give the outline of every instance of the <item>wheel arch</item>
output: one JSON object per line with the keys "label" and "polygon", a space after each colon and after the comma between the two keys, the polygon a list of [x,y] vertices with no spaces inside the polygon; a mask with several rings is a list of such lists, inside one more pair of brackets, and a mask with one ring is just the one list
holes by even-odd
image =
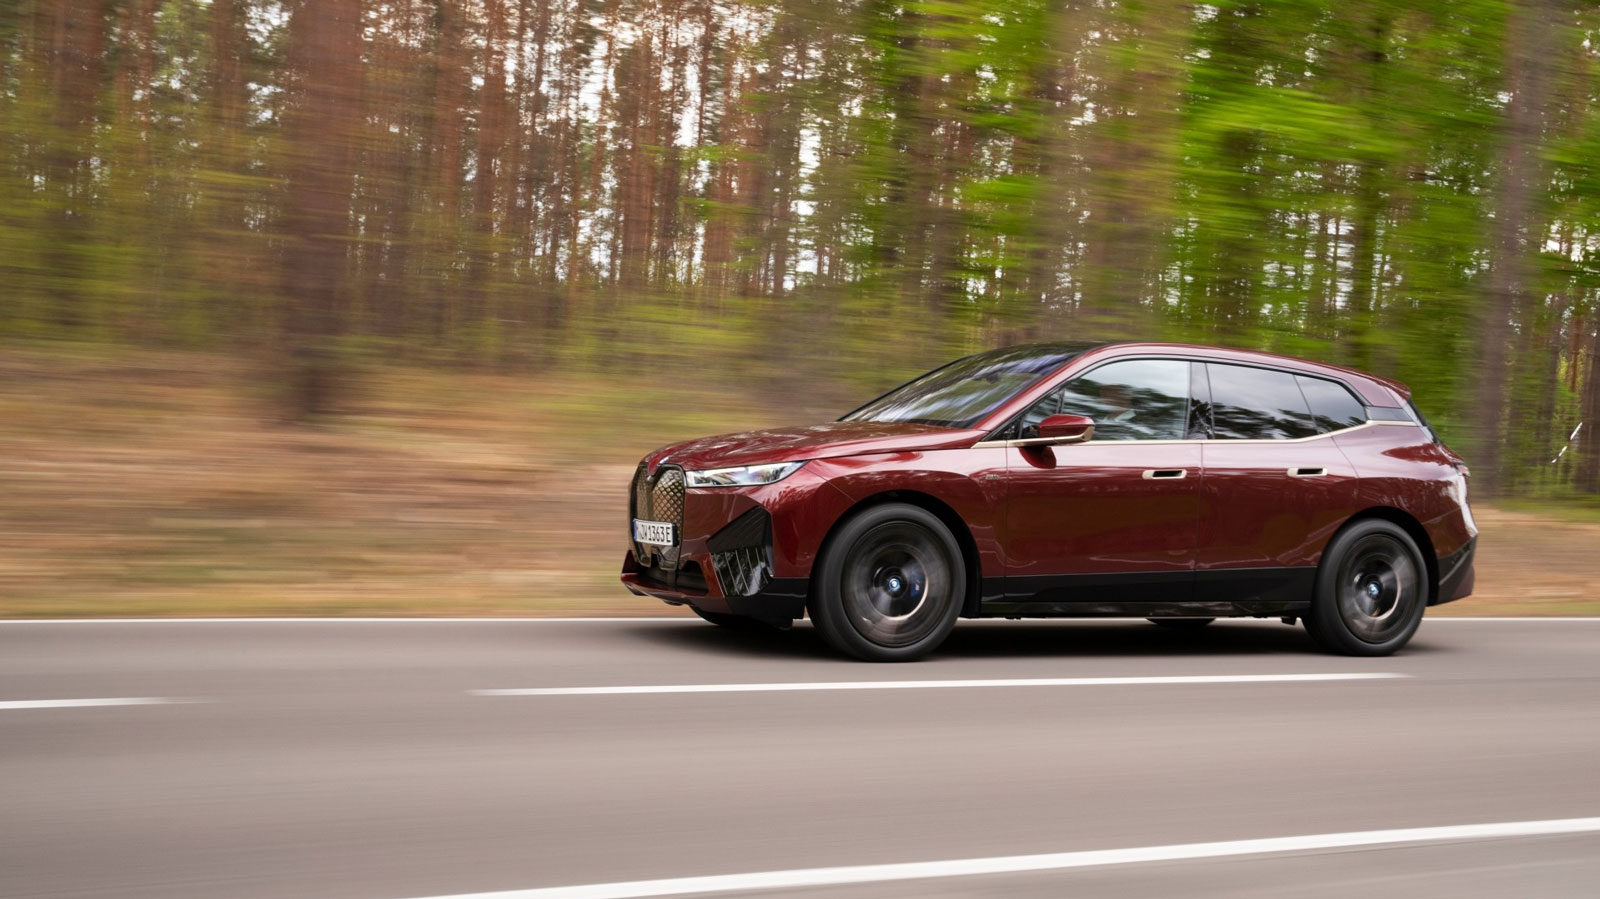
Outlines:
{"label": "wheel arch", "polygon": [[1329,539],[1323,550],[1322,558],[1326,557],[1327,548],[1339,534],[1354,524],[1367,520],[1383,520],[1400,527],[1416,544],[1423,557],[1427,576],[1430,606],[1436,601],[1439,590],[1439,569],[1437,552],[1431,539],[1418,519],[1401,509],[1390,506],[1373,506],[1351,515]]}
{"label": "wheel arch", "polygon": [[934,515],[951,531],[960,549],[967,576],[966,590],[961,611],[962,618],[978,616],[982,590],[982,569],[976,541],[967,523],[948,503],[931,494],[914,490],[897,489],[880,492],[860,499],[840,514],[829,528],[817,552],[817,563],[812,566],[808,595],[816,596],[815,580],[822,568],[821,561],[832,548],[836,536],[845,523],[870,508],[891,503],[901,503],[918,507]]}

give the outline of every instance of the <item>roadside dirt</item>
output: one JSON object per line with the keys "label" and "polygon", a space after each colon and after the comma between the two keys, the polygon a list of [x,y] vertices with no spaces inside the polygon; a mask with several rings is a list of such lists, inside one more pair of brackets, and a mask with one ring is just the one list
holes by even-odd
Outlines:
{"label": "roadside dirt", "polygon": [[1561,516],[1509,511],[1486,505],[1473,506],[1480,532],[1474,596],[1438,608],[1429,614],[1448,615],[1600,615],[1600,523],[1572,521]]}
{"label": "roadside dirt", "polygon": [[[245,361],[208,355],[132,353],[71,355],[0,350],[0,616],[671,614],[662,604],[628,595],[614,580],[624,552],[626,485],[641,450],[699,434],[772,424],[733,391],[662,396],[643,404],[626,385],[602,381],[396,370],[368,373],[345,414],[317,428],[276,423]],[[1440,609],[1439,614],[1600,615],[1600,524],[1483,507],[1477,596]]]}

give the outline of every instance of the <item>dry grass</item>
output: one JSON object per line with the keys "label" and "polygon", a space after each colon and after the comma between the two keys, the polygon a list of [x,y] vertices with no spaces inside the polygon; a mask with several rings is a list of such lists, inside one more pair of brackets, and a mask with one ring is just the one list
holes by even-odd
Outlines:
{"label": "dry grass", "polygon": [[1474,596],[1442,607],[1429,614],[1450,615],[1600,615],[1600,523],[1577,519],[1556,509],[1549,512],[1517,511],[1479,504],[1473,507],[1480,529]]}
{"label": "dry grass", "polygon": [[[623,381],[382,370],[364,376],[347,414],[317,429],[275,423],[246,361],[210,355],[0,350],[0,616],[653,614],[665,607],[627,594],[614,580],[623,552],[625,486],[640,453],[648,448],[698,434],[773,423],[731,391],[686,392],[644,400]],[[1440,611],[1461,614],[1599,614],[1600,523],[1483,508],[1478,597]],[[797,420],[821,410],[795,410]]]}
{"label": "dry grass", "polygon": [[251,383],[247,367],[232,360],[188,355],[101,359],[8,351],[0,360],[0,615],[283,615],[629,613],[662,608],[629,596],[614,580],[622,554],[626,484],[641,449],[712,428],[734,416],[716,396],[679,397],[700,413],[672,422],[624,396],[593,392],[594,385],[558,380],[390,370],[365,377],[349,413],[318,429],[274,423],[269,402],[239,385]]}

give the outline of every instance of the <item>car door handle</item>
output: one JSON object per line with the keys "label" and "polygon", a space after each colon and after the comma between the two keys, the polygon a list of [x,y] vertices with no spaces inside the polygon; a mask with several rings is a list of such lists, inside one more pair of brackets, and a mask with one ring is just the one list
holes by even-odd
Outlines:
{"label": "car door handle", "polygon": [[1322,467],[1298,467],[1287,469],[1287,474],[1292,477],[1303,478],[1326,476],[1327,472],[1326,469]]}
{"label": "car door handle", "polygon": [[1186,469],[1154,469],[1143,471],[1143,478],[1147,480],[1162,479],[1181,479],[1185,477],[1187,473]]}

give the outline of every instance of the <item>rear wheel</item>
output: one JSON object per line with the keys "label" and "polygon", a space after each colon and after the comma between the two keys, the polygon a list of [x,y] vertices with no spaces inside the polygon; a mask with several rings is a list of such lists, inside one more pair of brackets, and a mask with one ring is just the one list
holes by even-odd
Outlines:
{"label": "rear wheel", "polygon": [[1347,655],[1380,656],[1394,653],[1409,641],[1420,624],[1428,600],[1426,566],[1417,545],[1403,529],[1387,521],[1369,518],[1349,526],[1331,541],[1317,573],[1316,594],[1304,624],[1313,638],[1326,650]]}
{"label": "rear wheel", "polygon": [[1147,621],[1165,628],[1181,631],[1193,631],[1204,627],[1214,622],[1216,618],[1151,618]]}
{"label": "rear wheel", "polygon": [[966,588],[966,572],[960,549],[949,529],[934,515],[919,507],[901,504],[888,504],[869,508],[840,526],[819,566],[809,610],[815,626],[831,647],[867,661],[909,661],[921,658],[945,640],[960,614]]}

